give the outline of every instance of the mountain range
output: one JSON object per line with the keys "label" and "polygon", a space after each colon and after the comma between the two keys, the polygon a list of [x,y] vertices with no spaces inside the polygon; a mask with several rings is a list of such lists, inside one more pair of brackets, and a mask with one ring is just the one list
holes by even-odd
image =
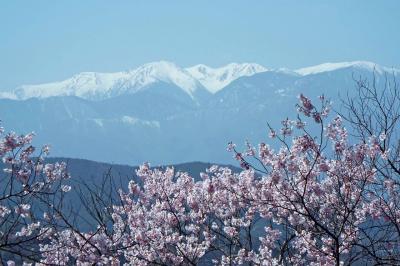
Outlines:
{"label": "mountain range", "polygon": [[63,81],[36,85],[23,85],[7,92],[0,93],[0,118],[6,128],[21,133],[33,131],[37,133],[36,144],[50,143],[53,147],[52,155],[134,165],[147,161],[157,164],[167,164],[194,161],[210,161],[220,163],[232,163],[232,155],[226,152],[226,145],[230,140],[241,144],[247,139],[254,143],[267,140],[267,121],[279,127],[279,121],[287,117],[295,117],[295,104],[300,93],[316,98],[319,94],[324,94],[333,100],[335,108],[340,108],[340,96],[352,95],[355,91],[355,80],[359,78],[371,79],[374,75],[377,86],[383,86],[387,78],[398,78],[400,70],[362,61],[323,64],[294,70],[284,69],[270,69],[255,63],[231,64],[218,68],[213,68],[202,64],[186,68],[182,68],[171,62],[160,61],[143,65],[135,69],[123,72],[111,73],[83,72]]}
{"label": "mountain range", "polygon": [[55,96],[75,96],[90,100],[102,100],[126,94],[133,94],[145,90],[156,83],[165,83],[178,87],[194,100],[197,94],[203,94],[208,92],[214,93],[221,89],[236,79],[245,76],[250,76],[257,73],[267,71],[267,69],[257,64],[238,64],[232,63],[220,68],[213,68],[203,65],[198,65],[187,68],[181,68],[173,63],[164,61],[149,63],[132,70],[123,72],[109,73],[83,72],[63,81],[36,85],[24,85],[17,88],[14,91],[2,94],[3,98],[20,99],[26,99],[34,97],[39,98],[43,98]]}

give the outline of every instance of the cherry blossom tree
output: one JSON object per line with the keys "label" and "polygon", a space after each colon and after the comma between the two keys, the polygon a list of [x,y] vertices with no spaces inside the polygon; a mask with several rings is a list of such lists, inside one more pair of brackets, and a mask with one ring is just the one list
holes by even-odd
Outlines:
{"label": "cherry blossom tree", "polygon": [[[201,175],[202,180],[197,182],[186,173],[176,173],[171,167],[165,170],[153,169],[146,163],[136,171],[142,182],[129,181],[128,191],[119,190],[120,201],[105,207],[109,217],[90,232],[83,233],[73,228],[57,232],[50,237],[50,242],[41,246],[44,263],[56,264],[79,263],[115,264],[126,263],[141,265],[155,264],[172,265],[220,264],[225,265],[273,265],[284,264],[337,265],[367,262],[373,259],[378,261],[376,256],[370,253],[370,238],[377,220],[382,219],[381,197],[376,193],[377,173],[375,163],[386,158],[387,150],[381,149],[384,138],[371,136],[364,142],[351,144],[342,117],[336,116],[327,124],[331,104],[322,96],[319,100],[319,108],[307,97],[300,95],[297,120],[284,119],[280,131],[271,129],[270,136],[281,145],[276,151],[265,143],[259,144],[257,149],[249,144],[244,152],[238,152],[236,146],[230,143],[228,148],[245,169],[237,174],[226,168],[213,167]],[[320,132],[314,136],[308,131],[307,123],[315,124]],[[388,239],[380,233],[373,241],[382,243]]]}
{"label": "cherry blossom tree", "polygon": [[376,180],[374,184],[373,192],[376,198],[374,204],[374,208],[379,211],[379,220],[376,216],[373,224],[374,230],[364,230],[365,237],[366,241],[363,247],[376,262],[382,264],[400,264],[400,91],[397,84],[395,75],[389,75],[383,80],[377,80],[375,74],[371,80],[360,78],[356,79],[357,87],[357,95],[353,97],[348,96],[343,102],[343,116],[351,127],[354,138],[358,141],[364,143],[372,138],[376,140],[377,149],[379,149],[383,156],[367,162],[376,169]]}
{"label": "cherry blossom tree", "polygon": [[[42,156],[32,160],[33,148],[30,144],[32,136],[6,135],[0,143],[0,151],[7,165],[4,195],[0,200],[1,242],[1,254],[15,254],[25,260],[52,265],[121,265],[311,265],[400,264],[399,135],[400,97],[395,83],[381,91],[360,80],[357,98],[347,98],[345,106],[348,113],[343,115],[330,113],[331,103],[323,96],[313,100],[300,94],[296,119],[285,119],[278,130],[269,125],[270,141],[253,146],[249,141],[242,153],[234,143],[229,143],[228,148],[243,169],[240,173],[227,168],[215,166],[202,173],[199,180],[183,172],[177,172],[172,168],[151,168],[147,162],[137,169],[139,180],[131,179],[126,187],[118,186],[112,176],[106,176],[101,185],[86,185],[76,187],[82,204],[91,218],[85,222],[91,226],[86,230],[76,222],[76,212],[72,216],[63,206],[64,193],[71,189],[62,182],[69,177],[64,164],[44,165]],[[47,153],[46,146],[41,153]]]}
{"label": "cherry blossom tree", "polygon": [[35,149],[31,144],[34,134],[18,135],[12,132],[6,134],[2,127],[0,131],[1,136],[0,143],[0,155],[2,159],[4,168],[0,176],[0,259],[2,263],[8,262],[9,266],[15,264],[15,260],[20,263],[23,261],[30,262],[39,262],[41,258],[38,243],[52,233],[58,223],[54,219],[54,209],[58,209],[62,203],[64,194],[69,191],[70,187],[63,181],[69,178],[65,163],[44,164],[44,157],[49,153],[49,146],[44,146],[35,157]]}
{"label": "cherry blossom tree", "polygon": [[[360,247],[364,242],[364,235],[359,232],[368,225],[369,217],[379,215],[374,207],[376,199],[371,189],[375,181],[376,169],[367,162],[376,160],[383,155],[379,147],[379,138],[371,138],[365,143],[350,144],[348,140],[348,133],[343,124],[343,119],[339,116],[335,117],[331,122],[324,125],[330,109],[329,103],[324,97],[320,97],[321,106],[319,110],[307,97],[300,95],[299,114],[297,120],[283,120],[279,134],[271,128],[270,136],[282,144],[276,152],[265,143],[259,144],[259,151],[257,156],[255,149],[249,145],[246,153],[240,153],[233,147],[236,157],[244,167],[252,168],[261,172],[265,175],[260,182],[261,196],[253,201],[258,207],[260,214],[271,218],[281,235],[286,235],[280,248],[280,263],[297,264],[335,265],[349,264],[368,259]],[[316,138],[306,130],[304,116],[320,126],[320,132]],[[260,166],[250,163],[250,159],[259,163]]]}

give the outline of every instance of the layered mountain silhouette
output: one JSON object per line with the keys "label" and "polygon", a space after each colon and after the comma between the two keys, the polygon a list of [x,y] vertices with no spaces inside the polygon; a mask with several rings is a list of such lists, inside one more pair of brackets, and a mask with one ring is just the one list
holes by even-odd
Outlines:
{"label": "layered mountain silhouette", "polygon": [[37,135],[35,141],[37,145],[50,143],[52,147],[52,155],[134,165],[147,161],[157,164],[168,164],[195,161],[210,161],[218,163],[233,163],[232,154],[226,153],[226,145],[230,140],[240,144],[247,140],[255,144],[267,139],[267,122],[279,127],[279,121],[287,117],[296,118],[295,107],[298,95],[302,93],[314,99],[323,94],[332,99],[335,108],[340,108],[340,96],[352,95],[355,91],[355,80],[362,78],[371,80],[374,76],[377,86],[383,86],[387,78],[392,79],[399,76],[400,70],[381,66],[368,62],[325,63],[321,65],[294,70],[282,69],[269,69],[257,64],[232,64],[219,68],[212,68],[204,65],[182,68],[173,63],[161,61],[144,65],[136,69],[124,72],[112,73],[101,73],[87,72],[78,74],[64,81],[37,85],[23,85],[11,91],[0,93],[0,117],[5,128],[21,133],[34,131]]}

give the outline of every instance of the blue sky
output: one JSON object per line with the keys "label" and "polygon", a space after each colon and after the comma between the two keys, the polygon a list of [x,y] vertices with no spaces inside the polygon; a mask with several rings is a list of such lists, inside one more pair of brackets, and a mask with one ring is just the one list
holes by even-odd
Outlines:
{"label": "blue sky", "polygon": [[162,60],[172,61],[184,67],[200,63],[218,67],[230,62],[256,62],[269,67],[285,67],[294,68],[328,62],[355,60],[367,60],[391,67],[400,67],[400,1],[370,1],[366,0],[350,1],[277,1],[183,1],[92,1],[88,0],[50,1],[14,1],[0,1],[0,90],[9,89],[22,84],[32,84],[60,80],[82,71],[112,72],[130,69],[147,62]]}

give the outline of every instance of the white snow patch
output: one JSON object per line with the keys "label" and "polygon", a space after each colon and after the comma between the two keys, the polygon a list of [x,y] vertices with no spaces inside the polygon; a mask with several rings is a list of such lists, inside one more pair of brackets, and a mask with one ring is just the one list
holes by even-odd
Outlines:
{"label": "white snow patch", "polygon": [[103,127],[104,126],[103,119],[93,119],[93,120],[98,126]]}
{"label": "white snow patch", "polygon": [[128,116],[123,116],[121,120],[122,122],[126,124],[134,125],[140,120],[134,117]]}
{"label": "white snow patch", "polygon": [[144,125],[150,127],[160,128],[160,124],[159,121],[153,121],[143,120],[130,116],[123,116],[121,119],[122,122],[129,125],[134,125],[139,124]]}
{"label": "white snow patch", "polygon": [[12,92],[0,92],[0,98],[5,99],[10,99],[15,100],[19,98]]}
{"label": "white snow patch", "polygon": [[143,124],[148,126],[151,127],[160,128],[160,124],[159,121],[143,121]]}

